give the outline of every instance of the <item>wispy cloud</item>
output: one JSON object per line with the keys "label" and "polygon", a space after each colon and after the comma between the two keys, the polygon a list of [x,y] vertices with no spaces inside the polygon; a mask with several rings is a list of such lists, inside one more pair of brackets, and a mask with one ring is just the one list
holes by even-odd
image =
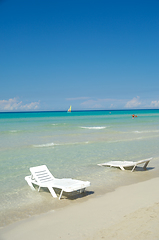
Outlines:
{"label": "wispy cloud", "polygon": [[135,97],[131,100],[126,103],[125,108],[136,108],[141,105],[141,102],[139,101],[140,97],[138,96],[136,97]]}
{"label": "wispy cloud", "polygon": [[89,99],[89,100],[82,102],[81,105],[86,108],[97,109],[102,109],[106,108],[111,109],[116,107],[116,102],[120,102],[122,100],[112,99]]}
{"label": "wispy cloud", "polygon": [[87,109],[95,109],[93,110],[100,109],[130,109],[137,108],[135,109],[142,108],[159,108],[159,101],[152,100],[154,101],[149,101],[146,99],[141,100],[139,96],[137,96],[128,101],[127,99],[123,99],[107,98],[98,98],[98,99],[87,97],[69,98],[66,100],[71,100],[73,101],[80,100],[79,105],[80,107],[78,108]]}
{"label": "wispy cloud", "polygon": [[74,101],[79,100],[85,100],[90,98],[88,97],[79,97],[75,98],[66,98],[67,101],[71,101],[71,100],[73,101],[76,100]]}
{"label": "wispy cloud", "polygon": [[101,102],[99,102],[95,100],[90,100],[92,99],[88,100],[84,102],[81,103],[82,106],[86,108],[89,108],[98,109],[102,107],[100,103]]}
{"label": "wispy cloud", "polygon": [[151,101],[151,107],[158,108],[159,108],[159,101]]}
{"label": "wispy cloud", "polygon": [[19,101],[15,98],[7,100],[0,100],[0,110],[3,111],[10,111],[19,110],[21,111],[34,110],[38,109],[39,105],[39,102],[32,102],[27,104],[23,104],[23,102],[21,101]]}

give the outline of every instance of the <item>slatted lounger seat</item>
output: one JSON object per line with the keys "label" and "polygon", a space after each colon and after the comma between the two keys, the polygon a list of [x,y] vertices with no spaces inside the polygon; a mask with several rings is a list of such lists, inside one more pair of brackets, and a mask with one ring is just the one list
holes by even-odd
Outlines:
{"label": "slatted lounger seat", "polygon": [[97,165],[101,166],[116,167],[120,168],[121,170],[125,170],[125,168],[132,167],[132,172],[133,172],[136,166],[140,164],[143,164],[144,162],[144,166],[143,167],[145,171],[148,164],[152,158],[153,157],[146,159],[135,162],[131,161],[112,161],[100,164]]}
{"label": "slatted lounger seat", "polygon": [[90,186],[90,182],[89,181],[85,181],[77,180],[69,178],[58,179],[53,176],[48,169],[46,165],[41,165],[43,166],[39,166],[30,168],[31,175],[30,176],[26,176],[25,179],[32,190],[36,190],[35,189],[33,185],[34,184],[39,186],[38,192],[39,191],[41,187],[47,187],[54,198],[57,198],[57,196],[54,190],[54,188],[62,189],[60,194],[59,199],[62,197],[62,193],[65,192],[69,192],[78,191],[82,192],[86,189],[85,188]]}

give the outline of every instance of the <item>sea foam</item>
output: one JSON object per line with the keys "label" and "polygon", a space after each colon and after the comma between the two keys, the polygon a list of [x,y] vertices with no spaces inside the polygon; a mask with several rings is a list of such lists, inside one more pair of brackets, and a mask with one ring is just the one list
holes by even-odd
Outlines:
{"label": "sea foam", "polygon": [[159,130],[147,130],[143,131],[134,131],[134,133],[158,133],[159,131]]}
{"label": "sea foam", "polygon": [[84,129],[88,129],[93,130],[91,129],[95,130],[104,129],[107,127],[103,126],[99,126],[95,127],[80,127]]}
{"label": "sea foam", "polygon": [[39,148],[46,147],[52,147],[56,145],[57,144],[51,143],[45,143],[47,144],[34,145],[32,146],[35,147]]}

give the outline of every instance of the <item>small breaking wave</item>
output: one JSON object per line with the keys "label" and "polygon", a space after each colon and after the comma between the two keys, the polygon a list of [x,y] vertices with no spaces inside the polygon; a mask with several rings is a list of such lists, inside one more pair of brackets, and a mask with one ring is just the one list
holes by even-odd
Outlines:
{"label": "small breaking wave", "polygon": [[33,145],[33,147],[41,148],[46,147],[52,147],[58,144],[51,143],[47,143],[47,144]]}
{"label": "small breaking wave", "polygon": [[159,131],[159,130],[146,130],[148,131],[144,130],[146,131],[134,131],[134,133],[152,133],[150,132],[154,133],[158,133]]}
{"label": "small breaking wave", "polygon": [[104,129],[107,127],[103,126],[98,126],[96,127],[80,127],[83,129],[95,130]]}
{"label": "small breaking wave", "polygon": [[11,133],[15,133],[19,131],[17,130],[10,130]]}
{"label": "small breaking wave", "polygon": [[49,147],[60,146],[72,145],[87,144],[91,142],[88,141],[84,141],[86,142],[70,142],[57,144],[53,143],[49,143],[36,145],[32,145],[33,147],[38,148],[43,148],[47,147],[45,148]]}

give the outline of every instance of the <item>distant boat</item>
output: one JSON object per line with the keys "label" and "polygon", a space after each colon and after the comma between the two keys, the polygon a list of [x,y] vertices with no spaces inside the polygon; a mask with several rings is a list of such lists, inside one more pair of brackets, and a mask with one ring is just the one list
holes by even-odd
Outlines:
{"label": "distant boat", "polygon": [[68,112],[71,112],[71,105],[68,110]]}

